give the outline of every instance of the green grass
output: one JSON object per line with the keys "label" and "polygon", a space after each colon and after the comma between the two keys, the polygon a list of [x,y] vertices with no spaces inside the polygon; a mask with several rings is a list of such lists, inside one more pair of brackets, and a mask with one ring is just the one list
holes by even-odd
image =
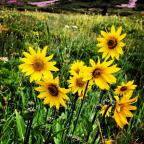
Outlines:
{"label": "green grass", "polygon": [[[121,26],[123,27],[123,32],[127,32],[127,36],[125,40],[126,45],[124,49],[124,54],[120,59],[120,61],[115,61],[122,69],[120,73],[117,74],[117,84],[112,86],[111,89],[112,90],[123,81],[132,80],[134,79],[138,86],[134,95],[140,95],[137,104],[138,109],[134,112],[134,117],[130,120],[129,125],[124,128],[124,130],[117,130],[114,121],[110,118],[106,119],[107,129],[102,128],[104,134],[106,138],[110,137],[115,138],[118,143],[123,144],[128,144],[136,141],[141,142],[143,141],[143,123],[144,119],[143,114],[144,107],[143,103],[144,69],[144,58],[143,60],[144,52],[143,41],[144,35],[143,18],[139,15],[128,17],[113,16],[87,15],[82,15],[78,14],[74,15],[70,14],[54,14],[34,12],[18,12],[16,11],[0,10],[0,23],[8,28],[8,31],[4,31],[0,33],[0,46],[1,50],[0,57],[8,57],[8,62],[5,63],[0,60],[0,112],[0,142],[3,144],[14,143],[22,143],[26,129],[27,120],[29,116],[27,113],[28,104],[29,100],[35,102],[36,106],[36,110],[31,131],[30,143],[34,143],[38,144],[43,143],[47,136],[51,126],[52,128],[52,132],[51,141],[55,141],[59,144],[61,137],[61,132],[63,129],[63,123],[67,118],[69,107],[64,113],[63,110],[57,112],[57,119],[51,124],[45,121],[46,113],[46,107],[43,105],[41,100],[37,99],[37,94],[34,90],[35,84],[29,84],[28,78],[25,78],[18,68],[20,62],[19,58],[23,56],[22,52],[26,51],[30,45],[43,47],[43,46],[48,45],[48,54],[54,54],[54,60],[57,61],[57,66],[60,70],[60,73],[56,73],[61,77],[61,85],[67,87],[68,85],[67,81],[69,77],[69,73],[68,72],[70,64],[77,59],[83,60],[87,65],[90,58],[96,60],[98,56],[101,57],[96,46],[97,42],[96,39],[99,35],[101,30],[109,30],[113,23],[116,27]],[[95,105],[98,104],[98,99],[100,96],[100,90],[96,89],[95,91],[91,92],[87,98],[82,111],[77,128],[75,132],[75,136],[79,136],[82,144],[83,143],[88,130],[92,131],[89,142],[90,144],[94,136],[97,125],[96,121],[93,127],[90,124],[95,111]],[[111,90],[104,95],[104,99],[111,95]],[[48,117],[52,117],[52,110],[48,110]],[[65,28],[67,24],[70,28]],[[76,111],[74,114],[74,119],[76,116]],[[69,98],[73,99],[71,94]],[[73,28],[73,26],[77,26],[77,28]],[[114,136],[117,132],[117,137]],[[35,35],[37,31],[38,35]],[[79,107],[79,101],[77,107]]]}

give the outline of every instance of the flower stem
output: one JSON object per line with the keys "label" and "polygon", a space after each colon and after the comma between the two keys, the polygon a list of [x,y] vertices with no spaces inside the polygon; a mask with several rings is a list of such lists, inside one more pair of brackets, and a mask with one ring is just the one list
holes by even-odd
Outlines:
{"label": "flower stem", "polygon": [[[97,115],[97,112],[95,112],[95,114],[93,118],[91,126],[93,126],[94,123]],[[90,132],[89,130],[86,138],[86,142],[88,142],[90,134],[91,134],[91,130]]]}
{"label": "flower stem", "polygon": [[101,129],[100,122],[98,120],[98,124],[100,135],[101,139],[103,144],[105,143],[103,137],[102,130]]}
{"label": "flower stem", "polygon": [[[45,143],[44,144],[50,143],[51,139],[52,130],[52,126],[51,124],[50,129],[47,136],[46,137]],[[56,116],[56,109],[54,107],[53,112],[53,117],[55,120]]]}
{"label": "flower stem", "polygon": [[78,112],[76,120],[74,126],[72,133],[72,136],[74,134],[78,121],[82,108],[82,106],[83,106],[86,95],[86,94],[88,87],[89,81],[88,79],[84,93],[83,99],[82,100],[80,108]]}
{"label": "flower stem", "polygon": [[[100,124],[101,126],[104,122],[105,118],[105,116],[108,110],[111,106],[111,104],[109,104],[104,113]],[[92,144],[95,144],[95,142],[99,134],[100,130],[98,130],[93,140]]]}
{"label": "flower stem", "polygon": [[32,118],[28,120],[26,131],[25,135],[24,144],[28,144],[29,140],[30,132],[33,120],[33,118]]}
{"label": "flower stem", "polygon": [[[98,107],[101,105],[98,105],[95,111],[94,117],[93,117],[91,125],[92,127],[96,119],[97,115],[97,114],[100,109]],[[105,91],[101,91],[100,98],[98,104],[102,104],[101,103],[103,97],[103,93],[104,95]],[[91,131],[89,130],[85,141],[88,142],[90,134],[91,134]]]}
{"label": "flower stem", "polygon": [[24,144],[28,144],[29,142],[30,132],[33,120],[35,111],[35,106],[34,101],[33,103],[32,101],[28,103],[28,110],[27,108],[28,114],[28,119],[26,131],[25,133]]}
{"label": "flower stem", "polygon": [[[71,110],[68,115],[68,118],[65,124],[66,129],[66,133],[64,134],[66,134],[64,138],[64,144],[66,140],[66,135],[68,134],[70,125],[71,125],[71,123],[74,112],[77,100],[78,100],[78,96],[76,94],[74,101],[74,102],[71,107]],[[62,138],[63,138],[64,132],[63,130]],[[70,114],[71,114],[71,115],[70,116]]]}

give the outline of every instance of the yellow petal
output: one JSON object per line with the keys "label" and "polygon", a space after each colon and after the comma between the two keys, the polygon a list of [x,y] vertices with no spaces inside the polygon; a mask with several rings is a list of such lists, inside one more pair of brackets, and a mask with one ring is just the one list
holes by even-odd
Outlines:
{"label": "yellow petal", "polygon": [[114,65],[105,69],[105,72],[110,74],[111,73],[115,73],[119,71],[121,69],[119,67],[115,67],[118,65]]}
{"label": "yellow petal", "polygon": [[55,81],[59,86],[59,77],[57,77],[56,76]]}
{"label": "yellow petal", "polygon": [[103,38],[97,38],[97,40],[101,42],[105,41],[105,39]]}
{"label": "yellow petal", "polygon": [[48,67],[49,70],[52,71],[58,71],[59,69],[53,65],[57,64],[55,63],[57,62],[49,62]]}
{"label": "yellow petal", "polygon": [[40,48],[38,46],[37,50],[37,54],[40,55],[41,53],[40,52]]}
{"label": "yellow petal", "polygon": [[101,31],[101,35],[105,37],[107,37],[107,33],[103,31]]}
{"label": "yellow petal", "polygon": [[44,87],[38,87],[36,88],[35,89],[35,90],[41,92],[46,91],[46,88]]}
{"label": "yellow petal", "polygon": [[49,104],[50,102],[49,96],[48,98],[47,96],[44,100],[44,104]]}
{"label": "yellow petal", "polygon": [[46,58],[47,61],[50,61],[53,57],[54,55],[53,54],[47,57]]}
{"label": "yellow petal", "polygon": [[45,57],[46,56],[47,48],[49,46],[45,46],[42,51],[42,56]]}
{"label": "yellow petal", "polygon": [[138,108],[136,106],[128,105],[127,104],[127,109],[130,110],[136,110]]}
{"label": "yellow petal", "polygon": [[30,59],[24,58],[19,59],[23,62],[25,62],[27,64],[32,64],[32,60]]}
{"label": "yellow petal", "polygon": [[124,124],[123,124],[119,115],[115,110],[114,114],[114,118],[117,124],[120,128],[123,128],[124,126]]}
{"label": "yellow petal", "polygon": [[113,65],[111,64],[115,61],[113,60],[109,60],[111,61],[104,61],[102,64],[107,67],[111,65]]}
{"label": "yellow petal", "polygon": [[91,65],[91,66],[95,66],[96,65],[94,61],[91,59],[89,60],[91,61],[89,61]]}
{"label": "yellow petal", "polygon": [[102,74],[102,76],[105,80],[106,81],[111,84],[112,84],[116,83],[116,79],[113,75],[107,74]]}
{"label": "yellow petal", "polygon": [[35,55],[36,54],[33,48],[31,47],[29,47],[29,53],[30,51],[31,55]]}
{"label": "yellow petal", "polygon": [[45,92],[41,93],[37,96],[38,98],[43,99],[48,95],[46,94],[48,93]]}
{"label": "yellow petal", "polygon": [[23,52],[24,56],[29,59],[33,57],[29,54],[30,53],[25,52]]}
{"label": "yellow petal", "polygon": [[128,124],[125,114],[124,116],[121,111],[119,114],[119,116],[123,124]]}
{"label": "yellow petal", "polygon": [[114,24],[111,28],[111,31],[112,35],[115,35],[115,29]]}
{"label": "yellow petal", "polygon": [[59,110],[60,104],[59,102],[55,101],[55,105],[57,110]]}
{"label": "yellow petal", "polygon": [[60,102],[62,106],[66,107],[66,105],[63,99],[60,99]]}
{"label": "yellow petal", "polygon": [[123,40],[126,36],[126,32],[125,34],[123,34],[119,37],[119,41]]}
{"label": "yellow petal", "polygon": [[45,71],[43,71],[43,75],[44,79],[53,79],[53,76],[51,72],[47,70]]}
{"label": "yellow petal", "polygon": [[125,115],[127,117],[133,117],[133,115],[127,108],[123,108],[122,112],[124,116]]}
{"label": "yellow petal", "polygon": [[108,90],[109,88],[109,86],[105,80],[101,78],[97,78],[96,80],[95,78],[95,84],[99,87],[101,88],[99,89],[104,89]]}
{"label": "yellow petal", "polygon": [[118,32],[116,32],[119,37],[122,31],[122,26],[120,26],[117,31]]}

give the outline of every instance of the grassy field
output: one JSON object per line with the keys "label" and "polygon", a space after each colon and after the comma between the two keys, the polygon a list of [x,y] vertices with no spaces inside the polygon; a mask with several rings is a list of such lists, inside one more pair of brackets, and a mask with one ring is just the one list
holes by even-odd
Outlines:
{"label": "grassy field", "polygon": [[[126,44],[124,48],[124,55],[121,56],[119,61],[115,60],[115,62],[122,70],[116,74],[117,83],[111,86],[111,89],[103,94],[101,103],[104,103],[105,99],[113,95],[113,90],[124,81],[134,80],[137,87],[134,93],[134,96],[138,96],[138,100],[136,104],[137,110],[132,114],[134,114],[133,118],[129,119],[129,124],[122,129],[117,128],[116,124],[111,117],[105,119],[100,128],[97,120],[101,122],[102,118],[98,112],[97,119],[92,126],[91,122],[96,111],[95,107],[98,103],[102,93],[100,89],[96,87],[89,93],[85,100],[82,110],[75,132],[72,136],[68,136],[73,140],[67,140],[66,144],[71,143],[92,144],[96,132],[100,129],[103,138],[106,139],[112,139],[116,143],[121,144],[142,143],[144,140],[144,118],[143,114],[144,110],[143,98],[144,94],[144,32],[144,18],[139,14],[127,17],[115,16],[88,15],[74,14],[53,14],[37,12],[24,12],[4,10],[0,10],[0,58],[1,56],[0,65],[0,140],[1,144],[9,144],[14,143],[18,144],[24,142],[28,128],[31,115],[28,109],[31,101],[35,104],[32,124],[30,127],[29,142],[31,144],[52,143],[61,144],[62,134],[65,129],[64,125],[68,118],[71,106],[74,100],[73,94],[69,94],[71,101],[67,105],[67,109],[60,108],[60,111],[51,109],[44,105],[41,100],[37,98],[37,93],[34,89],[36,83],[29,83],[29,78],[24,76],[19,69],[18,66],[21,62],[19,57],[23,57],[23,52],[28,51],[28,47],[31,46],[43,48],[44,46],[48,45],[48,54],[54,54],[54,59],[57,63],[56,65],[61,71],[54,73],[60,77],[60,82],[62,87],[68,87],[69,71],[70,65],[76,59],[83,60],[88,66],[89,62],[89,59],[97,60],[97,58],[101,56],[96,45],[99,42],[95,39],[100,35],[100,30],[109,30],[113,24],[116,27],[122,26],[123,32],[128,34],[124,40]],[[81,104],[81,101],[77,101],[77,106],[74,111],[73,118],[69,129],[69,133],[64,133],[64,135],[71,134],[76,120],[77,114]],[[89,132],[91,132],[88,143],[85,140]],[[101,136],[97,138],[96,143],[100,143],[101,140]]]}

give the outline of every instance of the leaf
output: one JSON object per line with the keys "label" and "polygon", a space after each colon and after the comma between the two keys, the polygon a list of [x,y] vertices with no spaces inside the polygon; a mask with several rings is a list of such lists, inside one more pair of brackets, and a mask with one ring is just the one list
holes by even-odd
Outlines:
{"label": "leaf", "polygon": [[23,119],[19,113],[18,114],[17,110],[15,110],[16,118],[16,124],[18,132],[18,134],[21,140],[24,141],[25,127],[25,123]]}
{"label": "leaf", "polygon": [[59,144],[61,142],[57,139],[59,138],[54,137],[54,140],[55,144]]}

